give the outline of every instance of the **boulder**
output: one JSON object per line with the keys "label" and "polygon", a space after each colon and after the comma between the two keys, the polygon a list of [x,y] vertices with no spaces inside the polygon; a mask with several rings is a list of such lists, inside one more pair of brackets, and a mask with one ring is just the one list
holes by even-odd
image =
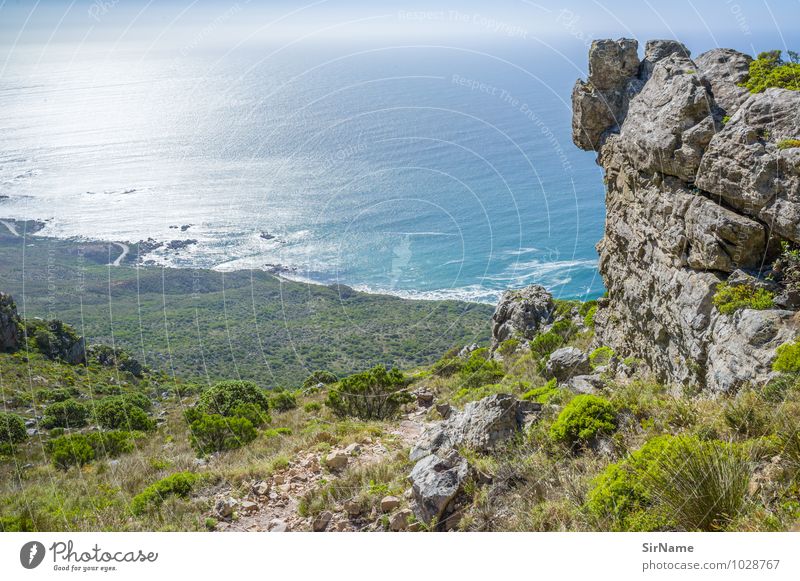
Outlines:
{"label": "boulder", "polygon": [[22,327],[21,320],[18,314],[15,302],[11,296],[0,292],[0,352],[13,351],[18,348],[22,335]]}
{"label": "boulder", "polygon": [[389,523],[390,530],[397,532],[409,530],[409,522],[413,514],[413,512],[409,509],[403,509],[390,516]]}
{"label": "boulder", "polygon": [[591,371],[591,367],[588,356],[582,351],[574,347],[566,347],[554,351],[550,356],[545,367],[545,376],[549,378],[554,378],[560,383],[565,381],[576,375],[588,375]]}
{"label": "boulder", "polygon": [[420,520],[428,522],[435,518],[441,521],[451,503],[461,490],[468,476],[469,470],[467,460],[453,450],[443,455],[434,454],[428,455],[417,463],[412,470],[409,478],[411,482],[415,501],[415,512]]}
{"label": "boulder", "polygon": [[348,455],[345,451],[339,450],[334,450],[327,455],[324,460],[325,466],[332,471],[339,471],[346,467],[349,461]]}
{"label": "boulder", "polygon": [[550,294],[543,286],[533,285],[522,289],[504,292],[496,308],[492,318],[492,350],[494,350],[504,341],[511,338],[531,339],[535,336],[542,326],[552,322],[555,305]]}
{"label": "boulder", "polygon": [[604,386],[604,382],[602,378],[599,374],[595,374],[591,375],[580,375],[570,378],[567,382],[567,388],[572,391],[579,394],[595,394]]}
{"label": "boulder", "polygon": [[474,402],[467,403],[462,412],[451,412],[447,419],[426,427],[416,444],[411,450],[410,459],[415,462],[428,455],[444,450],[455,449],[463,445],[479,451],[489,451],[515,434],[525,422],[526,417],[541,408],[537,404],[518,400],[513,396],[508,394],[496,394]]}
{"label": "boulder", "polygon": [[223,520],[227,520],[231,519],[239,503],[232,497],[223,497],[225,498],[220,498],[215,502],[214,511],[217,517]]}
{"label": "boulder", "polygon": [[400,506],[401,501],[398,497],[394,496],[386,496],[381,500],[380,504],[380,508],[382,512],[387,513],[392,511]]}
{"label": "boulder", "polygon": [[333,514],[329,511],[323,511],[314,518],[312,522],[312,530],[315,532],[320,532],[325,531],[331,521]]}

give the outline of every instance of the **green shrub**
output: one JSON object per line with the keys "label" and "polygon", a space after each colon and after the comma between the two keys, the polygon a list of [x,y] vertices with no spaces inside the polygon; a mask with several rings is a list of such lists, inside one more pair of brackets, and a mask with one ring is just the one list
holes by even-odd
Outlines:
{"label": "green shrub", "polygon": [[582,308],[583,304],[579,301],[573,300],[553,299],[554,307],[555,307],[553,313],[555,319],[561,319],[572,316],[574,310]]}
{"label": "green shrub", "polygon": [[267,394],[254,383],[249,381],[225,381],[216,384],[201,395],[198,405],[201,411],[211,414],[218,414],[224,416],[231,416],[235,408],[241,404],[249,403],[258,405],[265,412],[269,412],[269,403]]}
{"label": "green shrub", "polygon": [[761,53],[749,64],[749,76],[742,85],[752,93],[759,93],[771,87],[775,87],[793,90],[800,90],[800,65],[792,59],[789,63],[782,61],[780,49]]}
{"label": "green shrub", "polygon": [[569,320],[561,320],[554,323],[551,328],[550,332],[560,336],[565,342],[574,336],[577,332],[577,326]]}
{"label": "green shrub", "polygon": [[532,401],[544,404],[551,403],[561,395],[562,391],[558,388],[556,379],[554,378],[549,381],[543,386],[531,389],[526,392],[522,395],[522,400]]}
{"label": "green shrub", "polygon": [[646,484],[650,495],[676,521],[678,529],[709,531],[720,530],[739,515],[747,495],[752,469],[749,458],[741,446],[715,440],[703,441],[690,437],[678,437],[673,440],[667,452],[660,457]]}
{"label": "green shrub", "polygon": [[89,416],[89,410],[86,405],[73,399],[69,399],[63,401],[51,403],[46,409],[42,422],[42,426],[46,428],[79,428],[87,425]]}
{"label": "green shrub", "polygon": [[253,426],[260,427],[273,421],[269,413],[264,412],[262,408],[256,404],[250,403],[243,403],[235,407],[232,411],[231,417],[245,418],[251,422]]}
{"label": "green shrub", "polygon": [[338,385],[330,390],[326,403],[338,417],[350,416],[365,420],[380,420],[387,419],[397,416],[401,406],[412,401],[414,397],[405,390],[407,381],[399,370],[395,369],[388,371],[382,366],[377,366],[370,370],[349,376],[341,380]]}
{"label": "green shrub", "polygon": [[303,407],[304,411],[307,413],[311,413],[316,412],[321,410],[322,406],[319,402],[307,402]]}
{"label": "green shrub", "polygon": [[777,143],[778,149],[783,150],[787,149],[800,148],[800,139],[783,139]]}
{"label": "green shrub", "polygon": [[95,458],[101,458],[105,457],[114,458],[123,454],[132,452],[134,448],[134,436],[130,432],[118,430],[104,432],[93,432],[87,435],[87,441],[93,450]]}
{"label": "green shrub", "polygon": [[68,361],[83,360],[85,354],[75,351],[80,348],[79,343],[81,339],[72,327],[59,320],[44,321],[38,320],[30,320],[26,322],[26,335],[32,338],[34,347],[51,360],[63,360]]}
{"label": "green shrub", "polygon": [[608,365],[611,359],[614,355],[614,351],[611,347],[605,346],[601,346],[592,351],[589,356],[590,363],[592,367],[596,367]]}
{"label": "green shrub", "polygon": [[762,288],[754,289],[746,285],[729,285],[726,283],[720,283],[717,287],[715,294],[713,298],[713,302],[721,314],[730,314],[738,310],[748,308],[750,309],[761,310],[773,308],[774,294],[768,290]]}
{"label": "green shrub", "polygon": [[779,372],[790,373],[800,372],[800,341],[794,341],[785,343],[779,346],[776,351],[776,357],[772,365],[772,369]]}
{"label": "green shrub", "polygon": [[95,453],[86,435],[80,434],[71,434],[53,439],[47,442],[46,448],[52,463],[58,468],[65,470],[73,465],[81,466],[90,462],[95,458]]}
{"label": "green shrub", "polygon": [[516,351],[520,344],[520,340],[513,338],[504,341],[498,346],[497,351],[503,356],[508,356],[512,354]]}
{"label": "green shrub", "polygon": [[723,410],[723,417],[727,425],[739,435],[749,437],[759,437],[767,434],[769,430],[769,418],[765,413],[766,404],[758,398],[753,391],[743,391],[735,399],[727,403]]}
{"label": "green shrub", "polygon": [[22,442],[27,438],[27,434],[24,421],[20,416],[12,413],[0,412],[0,445],[8,447],[12,447],[17,444]]}
{"label": "green shrub", "polygon": [[672,436],[662,436],[651,439],[625,459],[619,462],[608,465],[604,470],[593,482],[593,487],[588,494],[586,506],[591,515],[609,521],[608,527],[615,531],[648,531],[669,529],[672,525],[668,518],[652,506],[654,502],[648,487],[649,479],[654,468],[665,453],[673,439]]}
{"label": "green shrub", "polygon": [[150,485],[132,499],[130,508],[132,513],[136,515],[140,515],[146,511],[154,508],[159,509],[166,498],[170,496],[176,496],[182,498],[186,498],[201,478],[200,475],[189,472],[180,472],[171,475]]}
{"label": "green shrub", "polygon": [[95,361],[101,365],[108,367],[114,367],[121,371],[130,373],[137,377],[142,377],[144,369],[140,363],[128,353],[121,349],[115,349],[106,345],[91,345],[87,350],[87,358],[91,361]]}
{"label": "green shrub", "polygon": [[560,413],[550,429],[550,438],[570,445],[585,444],[590,442],[599,435],[613,432],[617,427],[616,412],[614,406],[607,400],[601,397],[593,395],[578,395],[569,402]]}
{"label": "green shrub", "polygon": [[133,397],[127,395],[107,397],[101,400],[95,405],[95,417],[100,426],[105,429],[114,430],[123,429],[121,430],[150,431],[156,428],[155,420],[150,419],[141,406],[142,402]]}
{"label": "green shrub", "polygon": [[250,420],[242,417],[227,417],[216,414],[205,414],[192,422],[190,426],[190,442],[193,448],[201,455],[239,448],[253,441],[257,437],[257,432]]}
{"label": "green shrub", "polygon": [[595,321],[594,321],[598,307],[596,301],[587,311],[584,317],[584,325],[589,328],[593,329],[595,325]]}
{"label": "green shrub", "polygon": [[442,377],[451,377],[460,372],[464,365],[464,360],[458,357],[453,357],[449,358],[443,358],[437,361],[431,368],[431,374]]}
{"label": "green shrub", "polygon": [[54,389],[42,389],[37,392],[37,396],[40,400],[48,402],[58,402],[73,398],[81,393],[77,388],[56,388]]}
{"label": "green shrub", "polygon": [[311,388],[321,384],[328,385],[336,382],[338,379],[335,374],[328,371],[320,371],[322,370],[313,372],[303,383],[303,388]]}
{"label": "green shrub", "polygon": [[777,274],[781,284],[791,291],[800,292],[800,250],[784,240],[781,244],[781,253],[777,260],[773,263],[773,272]]}
{"label": "green shrub", "polygon": [[549,356],[554,351],[563,345],[564,341],[563,337],[553,332],[547,332],[537,335],[530,343],[530,352],[537,358],[544,358]]}
{"label": "green shrub", "polygon": [[505,373],[501,364],[497,361],[488,358],[489,354],[487,349],[479,349],[472,352],[459,371],[459,377],[461,381],[461,386],[465,388],[474,388],[489,384],[496,383],[504,377]]}
{"label": "green shrub", "polygon": [[280,412],[288,411],[297,407],[297,403],[295,395],[291,392],[287,391],[274,391],[269,397],[269,404],[270,408]]}

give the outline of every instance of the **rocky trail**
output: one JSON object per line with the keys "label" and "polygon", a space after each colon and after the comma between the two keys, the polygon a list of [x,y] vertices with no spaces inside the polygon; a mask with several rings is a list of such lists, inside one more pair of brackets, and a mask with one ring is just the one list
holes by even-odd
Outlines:
{"label": "rocky trail", "polygon": [[119,247],[122,253],[110,264],[116,267],[120,266],[127,256],[130,250],[128,245],[123,243],[115,242],[113,244]]}
{"label": "rocky trail", "polygon": [[[335,449],[326,454],[313,451],[299,452],[288,466],[267,479],[253,482],[250,487],[250,492],[246,499],[239,500],[233,499],[229,490],[217,496],[214,512],[224,520],[217,524],[217,530],[233,532],[254,531],[285,532],[290,531],[310,531],[314,530],[355,531],[362,529],[364,524],[350,517],[346,511],[336,512],[325,511],[315,519],[301,516],[298,512],[299,501],[306,495],[338,478],[346,468],[362,467],[379,463],[389,457],[393,450],[411,448],[425,429],[424,417],[427,410],[423,409],[409,413],[382,437],[367,440],[362,443],[354,443],[342,449]],[[225,520],[236,511],[238,518],[229,522]]]}
{"label": "rocky trail", "polygon": [[0,224],[1,224],[6,227],[13,236],[18,237],[20,236],[19,232],[17,231],[15,225],[5,220],[0,220]]}

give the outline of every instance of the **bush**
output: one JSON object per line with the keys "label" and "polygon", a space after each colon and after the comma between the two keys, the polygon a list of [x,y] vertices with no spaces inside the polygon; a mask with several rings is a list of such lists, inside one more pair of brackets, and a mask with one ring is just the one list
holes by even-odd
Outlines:
{"label": "bush", "polygon": [[160,508],[166,498],[170,496],[177,496],[182,498],[186,498],[200,479],[200,475],[189,472],[180,472],[171,475],[150,485],[132,499],[131,506],[131,510],[135,515],[139,515],[152,508]]}
{"label": "bush", "polygon": [[464,365],[464,360],[458,357],[452,357],[448,358],[443,358],[436,362],[431,368],[431,374],[441,377],[451,377],[460,372]]}
{"label": "bush", "polygon": [[759,93],[771,87],[775,87],[793,90],[800,90],[800,67],[793,55],[788,63],[783,61],[780,49],[761,53],[749,64],[749,76],[741,86],[745,87],[752,93]]}
{"label": "bush", "polygon": [[93,450],[95,458],[100,458],[107,457],[114,458],[123,454],[132,452],[134,448],[133,436],[130,432],[118,430],[104,432],[93,432],[87,435],[87,441]]}
{"label": "bush", "polygon": [[588,309],[584,317],[584,325],[589,328],[593,329],[595,325],[595,321],[594,321],[598,307],[596,300]]}
{"label": "bush", "polygon": [[554,323],[549,331],[559,336],[566,342],[577,333],[577,326],[569,320],[561,320]]}
{"label": "bush", "polygon": [[756,394],[751,391],[746,391],[741,393],[724,407],[723,416],[727,425],[739,435],[747,437],[757,437],[765,435],[769,432],[769,419],[764,412],[766,404],[758,398]]}
{"label": "bush", "polygon": [[216,414],[205,414],[192,422],[190,426],[190,441],[193,448],[201,455],[228,450],[235,449],[247,444],[256,438],[257,432],[251,421],[242,417],[226,417]]}
{"label": "bush", "polygon": [[71,435],[61,436],[47,442],[46,448],[53,464],[58,468],[65,470],[73,465],[81,466],[90,462],[95,458],[95,454],[87,436],[80,434],[73,434]]}
{"label": "bush", "polygon": [[607,434],[613,432],[617,425],[615,408],[609,401],[601,397],[593,395],[578,395],[566,405],[550,428],[550,435],[552,439],[571,445],[588,443],[601,434]]}
{"label": "bush", "polygon": [[106,345],[91,345],[87,351],[87,357],[92,360],[104,366],[117,368],[121,371],[130,373],[137,377],[142,377],[144,370],[141,364],[127,352],[121,349],[115,349]]}
{"label": "bush", "polygon": [[50,360],[64,360],[72,363],[84,360],[85,354],[76,351],[81,339],[72,327],[59,320],[44,321],[36,320],[28,320],[26,334],[33,339],[34,346]]}
{"label": "bush", "polygon": [[690,437],[678,437],[673,440],[667,452],[660,457],[647,483],[649,494],[674,518],[679,529],[709,531],[723,529],[727,523],[737,517],[744,504],[752,472],[749,459],[741,446],[719,441],[703,441]]}
{"label": "bush", "polygon": [[268,399],[270,408],[278,411],[279,412],[283,412],[288,411],[297,407],[296,398],[294,394],[288,391],[274,391]]}
{"label": "bush", "polygon": [[24,421],[20,416],[12,413],[0,412],[0,446],[12,447],[16,444],[23,442],[27,438],[27,434]]}
{"label": "bush", "polygon": [[270,414],[265,413],[261,407],[255,404],[249,403],[240,404],[233,409],[231,417],[245,418],[251,422],[256,427],[260,427],[271,422],[272,420]]}
{"label": "bush", "polygon": [[643,531],[664,530],[673,526],[668,518],[652,507],[654,501],[649,492],[648,481],[654,468],[663,456],[673,438],[669,436],[663,436],[650,439],[642,447],[620,462],[609,465],[593,482],[593,487],[588,495],[586,507],[591,515],[609,520],[608,528],[615,531]]}
{"label": "bush", "polygon": [[320,411],[322,407],[320,403],[318,402],[307,402],[303,407],[304,411],[307,413],[311,413],[315,412]]}
{"label": "bush", "polygon": [[103,398],[95,405],[95,417],[100,426],[105,429],[114,430],[121,429],[125,430],[148,431],[155,429],[155,421],[149,418],[141,406],[143,402],[139,401],[138,397],[130,395]]}
{"label": "bush", "polygon": [[800,341],[795,341],[782,344],[776,349],[776,357],[772,365],[772,369],[779,372],[790,373],[800,372]]}
{"label": "bush", "polygon": [[465,388],[474,388],[489,384],[496,383],[504,377],[505,373],[501,364],[494,360],[488,359],[488,350],[484,349],[479,349],[472,352],[467,360],[460,369],[459,374],[461,381],[461,385]]}
{"label": "bush", "polygon": [[549,356],[554,351],[563,345],[564,339],[559,335],[552,332],[548,332],[537,335],[530,343],[530,352],[536,357],[541,359]]}
{"label": "bush", "polygon": [[717,287],[715,294],[713,298],[713,302],[721,314],[731,314],[738,310],[748,308],[758,310],[770,309],[774,307],[774,294],[766,289],[760,288],[754,289],[746,285],[729,285],[726,283],[720,283]]}
{"label": "bush", "polygon": [[497,350],[500,354],[504,356],[508,356],[514,353],[520,345],[520,340],[513,338],[504,341],[498,346]]}
{"label": "bush", "polygon": [[303,383],[303,388],[311,388],[321,384],[326,385],[334,383],[338,380],[335,374],[328,371],[319,370],[312,373]]}
{"label": "bush", "polygon": [[377,366],[370,370],[349,376],[341,380],[339,384],[330,390],[326,403],[338,417],[350,416],[365,420],[381,420],[395,417],[398,413],[401,406],[412,401],[413,397],[405,390],[406,380],[402,373],[396,369],[388,370],[383,366]]}
{"label": "bush", "polygon": [[42,422],[42,426],[46,428],[79,428],[87,425],[89,416],[89,410],[86,405],[73,399],[68,399],[63,401],[52,403],[46,409]]}
{"label": "bush", "polygon": [[218,414],[224,416],[233,416],[233,410],[241,404],[254,404],[258,406],[265,412],[269,412],[269,402],[266,393],[254,383],[249,381],[223,381],[210,388],[201,395],[198,405],[201,411],[211,414]]}
{"label": "bush", "polygon": [[536,402],[544,404],[549,403],[561,395],[561,390],[558,388],[556,379],[552,379],[543,386],[531,389],[522,395],[522,399],[524,400]]}
{"label": "bush", "polygon": [[589,356],[590,364],[594,367],[603,366],[608,365],[611,359],[614,355],[614,351],[611,347],[605,346],[601,346],[592,351]]}

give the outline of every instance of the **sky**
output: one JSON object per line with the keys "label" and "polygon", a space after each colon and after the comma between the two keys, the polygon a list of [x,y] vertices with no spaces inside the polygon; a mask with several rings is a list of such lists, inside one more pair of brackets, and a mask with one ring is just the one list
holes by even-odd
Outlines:
{"label": "sky", "polygon": [[[456,39],[463,44],[499,42],[587,43],[597,37],[678,38],[708,46],[730,46],[751,52],[772,48],[796,48],[800,18],[800,0],[645,0],[561,1],[539,0],[385,0],[381,1],[323,0],[296,1],[212,0],[0,0],[0,50],[7,53],[15,46],[46,43],[83,42],[147,43],[159,48],[219,48],[238,43],[257,44],[296,42],[366,41],[384,42]],[[772,43],[767,47],[760,45],[762,38]]]}

